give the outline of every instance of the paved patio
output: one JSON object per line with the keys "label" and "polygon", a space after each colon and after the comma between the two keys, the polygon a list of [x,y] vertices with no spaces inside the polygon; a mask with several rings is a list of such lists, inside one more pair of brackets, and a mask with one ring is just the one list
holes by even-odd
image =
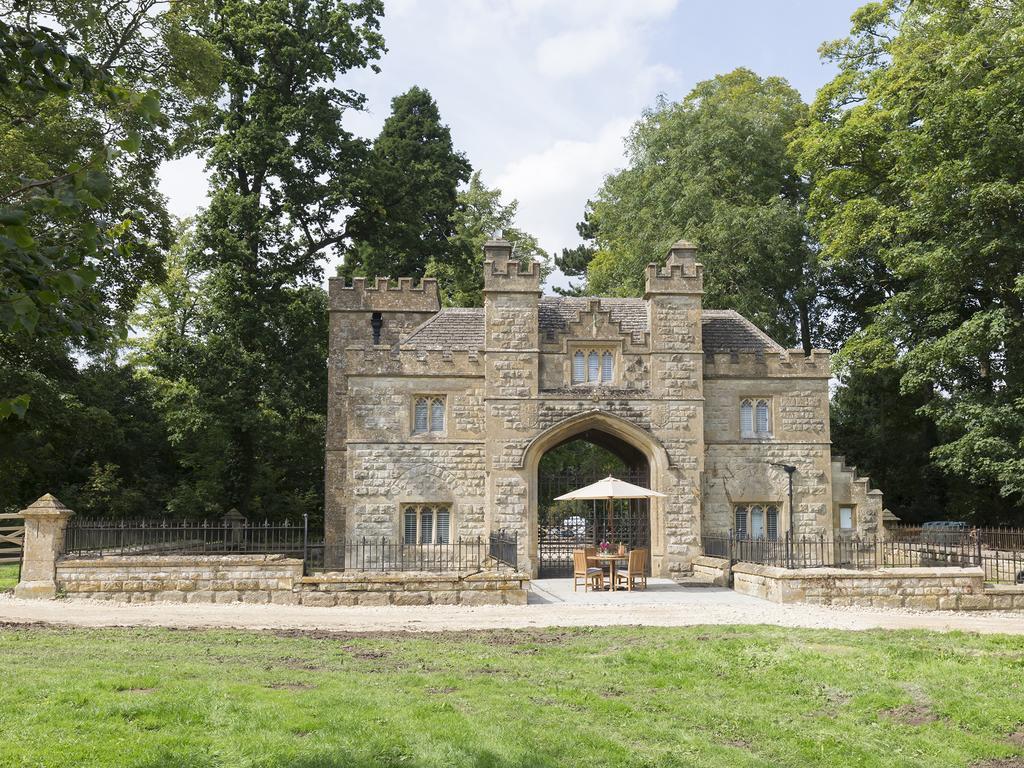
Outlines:
{"label": "paved patio", "polygon": [[582,585],[574,592],[572,578],[535,579],[530,583],[529,604],[600,605],[629,606],[644,605],[687,606],[697,607],[708,606],[748,606],[763,605],[763,601],[737,593],[727,588],[714,586],[707,582],[689,578],[680,583],[667,579],[649,579],[647,589],[631,591],[619,590],[613,592],[603,591],[584,591]]}

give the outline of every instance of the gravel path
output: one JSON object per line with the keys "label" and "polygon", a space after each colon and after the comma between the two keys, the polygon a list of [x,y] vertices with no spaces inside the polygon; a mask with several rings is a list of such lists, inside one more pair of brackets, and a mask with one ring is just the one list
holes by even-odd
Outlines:
{"label": "gravel path", "polygon": [[458,606],[317,608],[313,607],[236,604],[155,604],[123,605],[83,601],[28,601],[0,595],[0,622],[57,624],[86,627],[127,626],[159,626],[181,628],[213,628],[323,630],[352,632],[469,630],[503,628],[629,625],[673,626],[747,624],[762,624],[791,627],[861,630],[877,628],[1024,634],[1024,613],[983,613],[921,612],[775,604],[723,590],[694,590],[695,594],[673,603],[636,603],[611,605],[548,603],[525,606],[465,607]]}

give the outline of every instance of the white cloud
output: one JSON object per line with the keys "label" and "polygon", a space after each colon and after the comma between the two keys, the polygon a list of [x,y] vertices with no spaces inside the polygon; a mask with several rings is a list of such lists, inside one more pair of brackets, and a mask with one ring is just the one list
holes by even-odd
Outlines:
{"label": "white cloud", "polygon": [[578,240],[574,224],[581,219],[586,200],[596,192],[606,176],[624,165],[623,140],[632,123],[632,118],[617,118],[606,123],[591,140],[557,140],[541,151],[519,157],[508,164],[495,180],[495,185],[501,189],[506,200],[518,199],[520,225],[539,239],[543,247],[550,251],[573,244]]}
{"label": "white cloud", "polygon": [[544,40],[537,49],[537,65],[542,74],[556,77],[573,76],[587,74],[613,59],[628,47],[627,32],[620,27],[602,26],[568,31]]}

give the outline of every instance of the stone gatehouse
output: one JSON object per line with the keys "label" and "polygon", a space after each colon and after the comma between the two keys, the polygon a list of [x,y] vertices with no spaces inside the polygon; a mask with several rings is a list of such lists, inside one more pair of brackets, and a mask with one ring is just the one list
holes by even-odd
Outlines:
{"label": "stone gatehouse", "polygon": [[[702,269],[693,246],[681,241],[671,248],[665,266],[648,265],[644,298],[575,298],[542,296],[537,265],[514,261],[511,243],[499,240],[485,244],[484,308],[441,309],[436,282],[342,280],[330,280],[329,407],[326,444],[326,533],[329,544],[370,536],[426,547],[503,528],[519,532],[519,561],[536,576],[546,535],[538,519],[539,465],[546,452],[576,438],[589,439],[641,464],[650,487],[665,494],[643,509],[652,574],[670,576],[688,571],[706,533],[732,529],[765,538],[846,531],[865,534],[881,530],[882,496],[831,454],[829,430],[829,353],[786,350],[737,312],[702,309]],[[791,506],[785,465],[795,467]]]}

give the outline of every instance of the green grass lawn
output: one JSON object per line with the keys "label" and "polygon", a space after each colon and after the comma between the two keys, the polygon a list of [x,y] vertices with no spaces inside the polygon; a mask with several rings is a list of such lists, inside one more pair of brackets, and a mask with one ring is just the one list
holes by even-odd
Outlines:
{"label": "green grass lawn", "polygon": [[0,566],[0,592],[11,590],[15,587],[18,581],[19,567],[17,564],[4,564]]}
{"label": "green grass lawn", "polygon": [[7,736],[0,740],[1,766],[189,766],[346,766],[928,766],[1024,766],[1024,639],[923,633],[811,631],[756,627],[620,628],[374,636],[291,636],[227,631],[93,630],[0,627],[0,706]]}

